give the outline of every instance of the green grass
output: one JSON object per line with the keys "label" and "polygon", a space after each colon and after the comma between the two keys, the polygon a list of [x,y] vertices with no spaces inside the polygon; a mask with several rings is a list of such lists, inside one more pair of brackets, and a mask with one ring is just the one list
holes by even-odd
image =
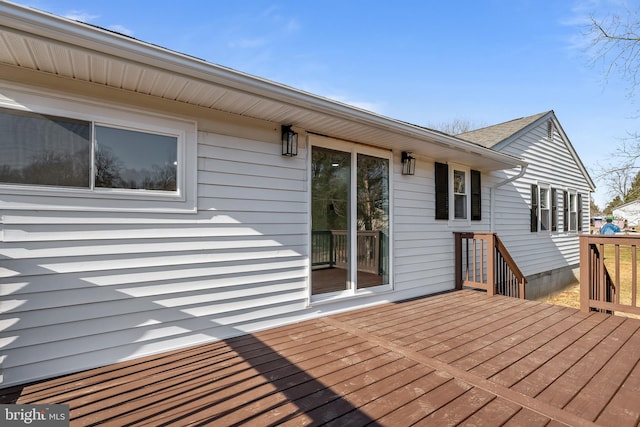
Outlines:
{"label": "green grass", "polygon": [[[620,304],[631,305],[632,303],[633,264],[633,259],[631,246],[627,245],[623,245],[619,246],[619,276],[617,278],[615,245],[605,245],[605,264],[610,275],[616,285],[620,298]],[[636,269],[640,266],[640,247],[636,251]],[[636,298],[638,298],[637,294],[638,290],[636,288]],[[635,286],[640,287],[638,283]],[[636,276],[639,273],[636,271]],[[635,280],[638,281],[637,276]]]}
{"label": "green grass", "polygon": [[[619,245],[619,277],[616,277],[615,245],[605,245],[605,264],[610,275],[615,284],[620,296],[620,304],[628,305],[632,305],[633,260],[631,246],[629,245]],[[562,291],[539,299],[541,301],[553,304],[566,306],[574,308],[580,308],[580,288],[579,283],[574,283],[566,288]],[[640,274],[640,248],[636,248],[636,275]],[[636,302],[636,306],[640,305],[640,278],[637,278]],[[640,315],[628,314],[621,312],[616,312],[616,314],[640,319]]]}

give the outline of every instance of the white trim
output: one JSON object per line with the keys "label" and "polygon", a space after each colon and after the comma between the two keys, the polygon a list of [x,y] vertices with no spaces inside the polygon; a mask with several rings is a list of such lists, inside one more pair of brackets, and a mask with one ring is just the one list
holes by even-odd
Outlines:
{"label": "white trim", "polygon": [[[375,287],[357,288],[357,268],[353,265],[349,268],[348,289],[341,291],[316,295],[312,295],[312,261],[309,262],[308,299],[308,305],[312,306],[321,303],[326,303],[347,298],[369,296],[373,294],[390,292],[394,291],[393,280],[393,233],[392,229],[393,219],[392,189],[393,163],[394,157],[391,151],[376,148],[364,145],[316,135],[307,134],[308,156],[307,162],[308,176],[308,192],[309,214],[308,218],[309,228],[308,235],[312,235],[312,184],[311,167],[313,147],[315,146],[334,150],[349,153],[351,158],[351,164],[350,177],[351,181],[350,198],[350,228],[349,235],[351,243],[357,241],[357,217],[354,213],[357,208],[357,192],[353,190],[353,186],[357,185],[357,154],[368,155],[388,160],[389,164],[388,178],[389,216],[389,226],[388,283]],[[352,264],[357,261],[357,245],[350,244],[350,259]],[[311,260],[312,255],[310,251],[309,255]]]}
{"label": "white trim", "polygon": [[11,196],[0,204],[1,209],[85,210],[109,211],[196,212],[197,158],[197,126],[196,122],[139,111],[112,105],[97,103],[40,91],[36,92],[13,85],[9,86],[0,82],[0,106],[11,109],[89,121],[93,124],[172,136],[178,139],[178,160],[177,192],[150,191],[146,190],[76,188],[22,185],[16,184],[0,184],[0,194],[19,196],[11,200]]}
{"label": "white trim", "polygon": [[360,125],[405,136],[430,143],[439,145],[455,151],[467,153],[512,167],[525,164],[522,160],[436,131],[383,116],[352,106],[296,89],[264,79],[216,65],[196,58],[108,31],[100,28],[21,6],[0,2],[0,11],[5,27],[22,31],[28,35],[49,39],[45,41],[66,45],[72,48],[86,49],[100,54],[109,55],[147,67],[166,71],[192,80],[223,87],[279,103],[287,104],[302,110],[309,110]]}
{"label": "white trim", "polygon": [[[449,162],[448,165],[448,184],[449,204],[448,208],[449,214],[449,226],[471,226],[471,168],[458,164]],[[466,218],[455,218],[455,171],[464,172],[465,176],[465,193],[460,193],[465,195],[466,198],[465,203],[466,204],[465,208]]]}
{"label": "white trim", "polygon": [[[578,223],[579,219],[578,214],[580,210],[578,204],[578,195],[579,193],[577,189],[569,188],[565,191],[567,191],[568,197],[568,207],[567,209],[569,226],[565,228],[567,233],[575,234],[578,233]],[[572,220],[572,215],[575,215],[575,223],[573,228],[571,222]],[[575,210],[571,210],[572,198],[573,196],[573,203]]]}
{"label": "white trim", "polygon": [[[552,188],[551,184],[544,182],[537,182],[538,200],[538,204],[537,208],[538,212],[538,216],[537,233],[551,233],[552,223],[552,202],[551,200]],[[542,226],[543,223],[542,218],[542,207],[543,201],[542,196],[542,192],[543,188],[547,193],[546,201],[547,207],[546,209],[547,213],[547,229],[543,231]]]}

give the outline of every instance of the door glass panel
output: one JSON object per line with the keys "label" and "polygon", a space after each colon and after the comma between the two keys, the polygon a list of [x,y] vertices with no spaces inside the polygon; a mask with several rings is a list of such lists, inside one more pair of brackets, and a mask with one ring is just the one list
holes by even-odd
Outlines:
{"label": "door glass panel", "polygon": [[358,154],[357,161],[357,278],[358,288],[364,288],[388,283],[389,247],[389,160]]}
{"label": "door glass panel", "polygon": [[350,153],[332,150],[319,147],[313,147],[312,152],[311,170],[312,200],[311,206],[312,216],[312,241],[311,248],[312,270],[312,291],[314,295],[332,292],[343,291],[349,289],[349,255],[350,251],[349,238],[349,207],[350,169],[351,157]]}

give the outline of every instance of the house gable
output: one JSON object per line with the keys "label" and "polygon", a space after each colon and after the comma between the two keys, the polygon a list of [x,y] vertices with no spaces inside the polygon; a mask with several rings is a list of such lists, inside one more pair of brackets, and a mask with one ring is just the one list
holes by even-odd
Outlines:
{"label": "house gable", "polygon": [[527,168],[516,177],[513,171],[495,172],[499,179],[509,183],[496,189],[492,207],[496,215],[491,215],[496,225],[492,231],[499,233],[517,263],[529,280],[527,295],[532,297],[556,290],[548,287],[555,281],[541,279],[551,271],[566,272],[579,264],[579,234],[588,228],[590,194],[595,188],[594,184],[559,122],[553,110],[458,135],[462,139],[520,158],[527,162]]}
{"label": "house gable", "polygon": [[[481,145],[499,152],[509,152],[509,146],[540,125],[551,126],[551,133],[557,132],[583,176],[588,183],[591,191],[595,191],[595,184],[589,174],[562,127],[553,110],[530,116],[512,120],[507,122],[456,135],[458,138]],[[517,155],[525,157],[521,154]]]}

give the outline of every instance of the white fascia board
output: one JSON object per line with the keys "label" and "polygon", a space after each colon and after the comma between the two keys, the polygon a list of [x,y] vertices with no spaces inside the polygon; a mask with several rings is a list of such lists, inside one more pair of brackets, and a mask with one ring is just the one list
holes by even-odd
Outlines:
{"label": "white fascia board", "polygon": [[161,70],[173,72],[194,79],[299,107],[396,133],[474,154],[499,162],[515,166],[523,166],[527,163],[520,159],[428,129],[393,119],[284,85],[212,63],[123,35],[84,23],[67,19],[45,12],[7,2],[0,2],[1,26],[21,31],[25,33],[75,47],[94,51],[114,57],[131,61]]}

